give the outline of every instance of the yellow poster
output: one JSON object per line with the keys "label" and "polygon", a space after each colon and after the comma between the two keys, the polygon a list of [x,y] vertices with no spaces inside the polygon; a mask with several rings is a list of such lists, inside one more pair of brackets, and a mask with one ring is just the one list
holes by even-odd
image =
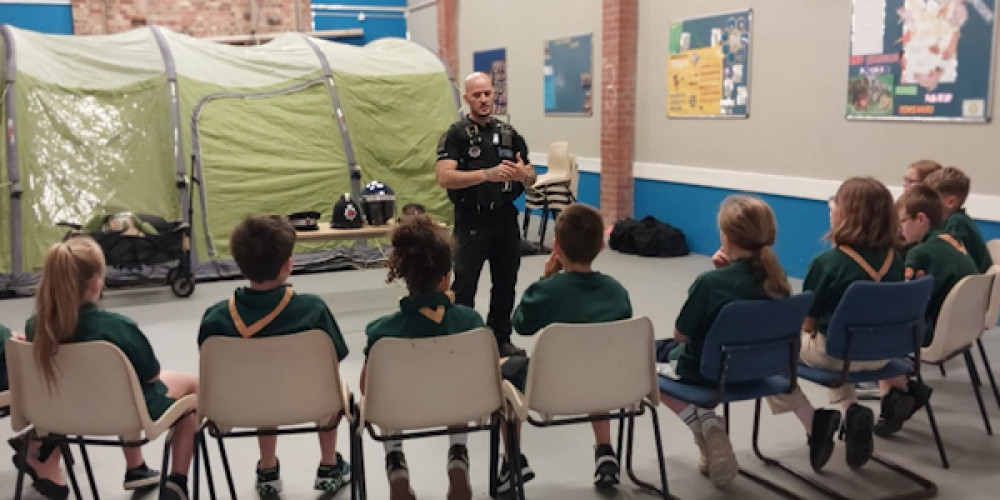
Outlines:
{"label": "yellow poster", "polygon": [[723,98],[724,62],[722,46],[713,46],[688,50],[669,56],[667,72],[667,115],[673,117],[707,115],[717,115],[721,113],[721,102]]}

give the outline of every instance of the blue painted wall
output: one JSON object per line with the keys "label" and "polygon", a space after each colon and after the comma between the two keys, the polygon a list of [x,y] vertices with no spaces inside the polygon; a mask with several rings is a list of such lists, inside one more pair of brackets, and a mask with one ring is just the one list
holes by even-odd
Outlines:
{"label": "blue painted wall", "polygon": [[23,3],[19,4],[0,4],[0,24],[9,24],[19,28],[54,34],[73,34],[72,10],[70,5],[51,5]]}
{"label": "blue painted wall", "polygon": [[[403,12],[381,12],[368,10],[364,7],[406,7],[406,0],[314,0],[311,5],[354,5],[358,6],[357,10],[348,10],[328,11],[314,9],[314,30],[320,30],[360,28],[364,30],[364,35],[359,37],[339,38],[335,41],[359,45],[363,45],[369,42],[380,38],[389,37],[405,38],[407,29],[405,16]],[[358,18],[358,14],[364,12],[365,18],[362,22]]]}

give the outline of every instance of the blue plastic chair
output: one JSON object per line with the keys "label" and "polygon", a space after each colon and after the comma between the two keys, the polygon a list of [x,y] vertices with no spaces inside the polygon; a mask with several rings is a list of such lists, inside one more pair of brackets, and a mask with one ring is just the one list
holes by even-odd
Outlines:
{"label": "blue plastic chair", "polygon": [[[800,348],[801,328],[813,300],[811,291],[784,299],[778,300],[744,300],[730,302],[723,307],[708,334],[702,351],[701,375],[716,386],[694,385],[660,375],[659,382],[661,392],[680,400],[705,408],[713,408],[723,403],[727,433],[729,425],[729,402],[757,400],[753,434],[755,452],[760,420],[760,398],[793,391],[797,383],[796,373]],[[794,498],[798,496],[779,485],[741,468],[740,474],[780,494]]]}
{"label": "blue plastic chair", "polygon": [[[858,281],[849,286],[834,313],[826,332],[826,353],[845,362],[842,370],[830,370],[799,364],[798,371],[800,377],[827,387],[837,387],[858,382],[877,381],[897,376],[915,376],[920,380],[919,359],[925,326],[925,310],[931,294],[933,282],[930,276],[907,282],[886,282]],[[935,495],[937,490],[935,483],[874,453],[872,459],[921,486],[919,491],[890,496],[885,498],[917,498]],[[849,498],[822,483],[758,452],[758,457],[769,465],[778,466],[832,498]],[[886,366],[880,369],[864,371],[850,371],[850,363],[856,361],[873,361],[890,359]],[[929,403],[926,408],[936,438],[944,460],[943,449]]]}

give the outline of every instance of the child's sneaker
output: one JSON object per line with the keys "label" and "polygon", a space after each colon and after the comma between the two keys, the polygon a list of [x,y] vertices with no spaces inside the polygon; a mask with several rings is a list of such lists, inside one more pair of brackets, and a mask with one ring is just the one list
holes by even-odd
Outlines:
{"label": "child's sneaker", "polygon": [[721,420],[718,416],[713,416],[704,419],[701,424],[706,446],[710,481],[717,486],[726,486],[734,479],[738,472],[739,467],[728,435]]}
{"label": "child's sneaker", "polygon": [[858,469],[869,461],[873,452],[873,412],[867,407],[854,403],[846,410],[841,436],[845,441],[845,458],[848,466],[852,469]]}
{"label": "child's sneaker", "polygon": [[392,451],[386,455],[386,471],[389,483],[390,491],[390,500],[415,500],[415,493],[410,486],[408,468],[405,457],[402,451]]}
{"label": "child's sneaker", "polygon": [[[511,490],[512,482],[512,474],[506,456],[502,459],[499,476],[499,482],[497,490],[498,493],[505,493]],[[535,477],[535,473],[528,463],[525,455],[521,454],[520,457],[521,476],[522,484],[527,482]]]}
{"label": "child's sneaker", "polygon": [[351,482],[351,470],[349,465],[343,458],[339,451],[336,455],[337,459],[337,463],[333,465],[328,465],[320,464],[317,470],[314,486],[315,490],[335,493]]}
{"label": "child's sneaker", "polygon": [[261,469],[258,461],[256,472],[256,488],[258,495],[264,497],[278,495],[281,491],[282,485],[280,477],[280,462],[277,462],[275,466],[267,469]]}
{"label": "child's sneaker", "polygon": [[472,489],[469,477],[469,459],[466,445],[461,444],[457,444],[450,447],[448,454],[448,460],[447,471],[449,479],[449,487],[447,495],[447,500],[470,500],[472,497]]}
{"label": "child's sneaker", "polygon": [[134,490],[157,485],[161,477],[160,472],[149,468],[145,462],[140,465],[131,469],[127,469],[125,475],[123,483],[123,489],[128,490]]}
{"label": "child's sneaker", "polygon": [[612,488],[619,483],[619,463],[613,448],[609,445],[603,444],[595,447],[595,463],[594,484],[598,489]]}
{"label": "child's sneaker", "polygon": [[160,500],[188,500],[187,484],[187,480],[186,476],[178,474],[170,474],[163,489],[160,491]]}

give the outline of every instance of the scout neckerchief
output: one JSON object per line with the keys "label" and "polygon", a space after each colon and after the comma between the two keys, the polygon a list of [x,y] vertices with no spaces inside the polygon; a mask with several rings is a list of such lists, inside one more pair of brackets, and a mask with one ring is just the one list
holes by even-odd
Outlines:
{"label": "scout neckerchief", "polygon": [[946,233],[942,233],[938,235],[939,238],[948,243],[957,250],[963,254],[968,254],[967,250],[962,243],[956,240],[952,235]]}
{"label": "scout neckerchief", "polygon": [[887,254],[887,256],[880,269],[876,271],[854,250],[850,247],[845,245],[841,245],[837,248],[857,263],[871,278],[874,282],[880,282],[888,272],[893,260],[894,252],[890,250]]}
{"label": "scout neckerchief", "polygon": [[[446,309],[444,305],[439,305],[434,309],[425,306],[417,310],[418,312],[435,323],[440,324],[443,320]],[[455,296],[453,291],[449,290],[443,293],[448,297],[449,301],[454,302]]]}
{"label": "scout neckerchief", "polygon": [[293,288],[288,284],[281,300],[271,312],[248,327],[241,318],[237,309],[235,291],[229,300],[229,309],[230,315],[239,334],[244,338],[248,338],[253,336],[273,321],[287,306],[294,294]]}

